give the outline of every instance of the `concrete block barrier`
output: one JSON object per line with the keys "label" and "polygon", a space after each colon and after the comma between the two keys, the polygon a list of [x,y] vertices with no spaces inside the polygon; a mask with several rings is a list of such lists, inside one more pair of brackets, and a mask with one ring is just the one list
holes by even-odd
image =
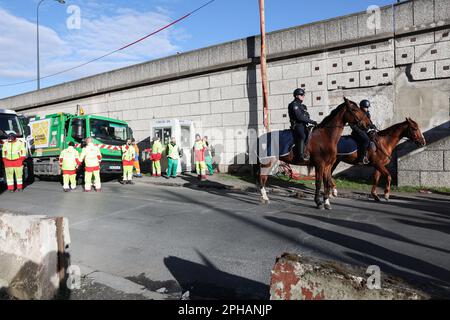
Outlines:
{"label": "concrete block barrier", "polygon": [[58,295],[64,284],[66,261],[67,256],[65,251],[70,243],[68,220],[64,218],[56,217],[18,215],[6,213],[0,213],[0,290],[17,299],[52,299]]}
{"label": "concrete block barrier", "polygon": [[277,258],[275,265],[272,271],[270,287],[270,300],[277,300],[396,300],[409,300],[430,299],[428,295],[407,285],[400,279],[384,275],[379,278],[380,282],[376,282],[376,267],[373,274],[366,274],[366,269],[361,268],[334,262],[319,261],[314,259],[292,254],[285,253]]}

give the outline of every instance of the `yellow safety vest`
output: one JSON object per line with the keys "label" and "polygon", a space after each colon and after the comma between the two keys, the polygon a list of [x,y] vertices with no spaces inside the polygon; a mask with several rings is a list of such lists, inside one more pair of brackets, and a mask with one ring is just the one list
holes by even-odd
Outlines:
{"label": "yellow safety vest", "polygon": [[65,171],[71,171],[75,170],[80,160],[79,159],[79,153],[74,147],[70,146],[68,148],[63,150],[60,155],[60,162],[62,165],[62,170]]}
{"label": "yellow safety vest", "polygon": [[84,148],[83,149],[80,157],[81,161],[85,161],[85,164],[86,168],[98,167],[101,161],[101,153],[99,148],[92,143],[90,143]]}
{"label": "yellow safety vest", "polygon": [[122,160],[129,161],[134,161],[135,159],[136,152],[134,146],[130,145],[131,146],[125,145],[124,145],[121,147],[122,151]]}
{"label": "yellow safety vest", "polygon": [[179,148],[177,144],[173,145],[170,143],[169,142],[168,148],[168,152],[167,156],[170,158],[175,159],[175,160],[180,158],[179,153]]}
{"label": "yellow safety vest", "polygon": [[163,149],[162,145],[160,141],[155,141],[153,144],[152,149],[152,153],[155,154],[162,153]]}
{"label": "yellow safety vest", "polygon": [[3,157],[8,160],[16,160],[22,157],[26,157],[26,149],[25,144],[22,140],[17,140],[13,142],[6,141],[3,145],[2,149]]}

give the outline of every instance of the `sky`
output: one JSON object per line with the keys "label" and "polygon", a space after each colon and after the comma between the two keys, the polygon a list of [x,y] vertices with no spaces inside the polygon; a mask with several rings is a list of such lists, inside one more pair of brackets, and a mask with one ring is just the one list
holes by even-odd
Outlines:
{"label": "sky", "polygon": [[[136,40],[166,25],[205,4],[210,0],[66,0],[66,4],[61,4],[55,0],[44,0],[39,8],[41,78],[68,69],[104,55]],[[133,46],[77,69],[40,80],[42,88],[170,55],[259,34],[259,9],[258,0],[216,0],[187,18],[157,34]],[[36,10],[39,0],[0,0],[0,98],[11,96],[35,90],[37,86],[36,19]],[[395,0],[265,0],[266,14],[266,32],[268,32],[366,10],[371,5],[383,6],[392,4]],[[9,85],[9,84],[32,80],[24,84]]]}

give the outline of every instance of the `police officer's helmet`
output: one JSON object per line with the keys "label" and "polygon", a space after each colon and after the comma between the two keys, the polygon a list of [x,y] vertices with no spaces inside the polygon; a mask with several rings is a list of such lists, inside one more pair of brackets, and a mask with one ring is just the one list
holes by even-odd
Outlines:
{"label": "police officer's helmet", "polygon": [[301,88],[298,88],[294,90],[293,95],[295,97],[299,95],[301,96],[305,95],[305,90]]}
{"label": "police officer's helmet", "polygon": [[18,137],[17,136],[15,132],[9,132],[7,136],[8,136],[8,139],[13,140],[14,140]]}
{"label": "police officer's helmet", "polygon": [[369,108],[370,106],[370,101],[366,99],[365,99],[361,101],[360,104],[360,108]]}

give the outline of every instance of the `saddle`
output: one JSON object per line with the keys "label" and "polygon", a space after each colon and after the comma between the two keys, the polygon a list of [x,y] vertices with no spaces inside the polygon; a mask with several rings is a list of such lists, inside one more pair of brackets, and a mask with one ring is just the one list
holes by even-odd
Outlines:
{"label": "saddle", "polygon": [[[343,156],[344,155],[349,155],[358,151],[358,144],[356,140],[350,135],[346,135],[348,136],[341,136],[341,137],[338,143],[337,150],[337,155]],[[370,141],[369,149],[371,149],[374,151],[378,150],[377,149],[377,145],[374,141]]]}

